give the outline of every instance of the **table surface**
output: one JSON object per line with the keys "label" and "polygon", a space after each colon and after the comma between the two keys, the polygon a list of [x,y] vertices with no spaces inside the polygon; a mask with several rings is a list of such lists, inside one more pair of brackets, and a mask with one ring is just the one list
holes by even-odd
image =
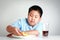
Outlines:
{"label": "table surface", "polygon": [[24,37],[26,38],[14,37],[10,38],[5,36],[0,36],[0,40],[60,40],[60,36],[54,36],[42,37],[30,36]]}

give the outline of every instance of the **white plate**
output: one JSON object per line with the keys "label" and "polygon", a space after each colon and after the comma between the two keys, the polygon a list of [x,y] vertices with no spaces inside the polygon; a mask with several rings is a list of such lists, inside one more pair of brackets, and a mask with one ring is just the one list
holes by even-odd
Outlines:
{"label": "white plate", "polygon": [[19,36],[13,35],[14,38],[26,38],[23,36]]}
{"label": "white plate", "polygon": [[19,36],[13,35],[14,38],[18,38],[22,39],[27,38],[32,38],[36,36],[32,35],[24,36]]}

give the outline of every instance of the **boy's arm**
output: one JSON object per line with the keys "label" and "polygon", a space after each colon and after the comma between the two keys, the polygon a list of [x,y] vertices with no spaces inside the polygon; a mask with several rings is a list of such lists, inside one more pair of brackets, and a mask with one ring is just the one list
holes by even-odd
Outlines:
{"label": "boy's arm", "polygon": [[33,35],[39,35],[39,32],[36,30],[31,30],[23,32],[20,32],[20,30],[16,28],[11,26],[12,25],[8,25],[6,29],[9,33],[12,33],[10,35],[8,34],[7,36],[13,35],[12,34],[19,36],[23,36],[24,34]]}
{"label": "boy's arm", "polygon": [[[14,35],[21,36],[22,34],[18,28],[13,27],[10,25],[8,25],[6,29],[9,33],[12,33],[10,35],[14,34]],[[9,36],[9,35],[8,35],[8,36]]]}

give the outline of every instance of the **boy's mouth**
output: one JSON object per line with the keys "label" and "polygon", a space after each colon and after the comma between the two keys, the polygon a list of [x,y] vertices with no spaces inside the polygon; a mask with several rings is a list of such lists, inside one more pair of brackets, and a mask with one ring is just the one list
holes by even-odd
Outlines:
{"label": "boy's mouth", "polygon": [[31,21],[29,22],[34,24],[36,22],[33,21]]}
{"label": "boy's mouth", "polygon": [[35,22],[33,21],[29,21],[33,23]]}

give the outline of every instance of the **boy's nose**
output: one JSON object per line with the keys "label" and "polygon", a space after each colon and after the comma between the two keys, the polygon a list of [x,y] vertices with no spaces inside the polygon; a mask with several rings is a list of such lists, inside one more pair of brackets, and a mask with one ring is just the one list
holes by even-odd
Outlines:
{"label": "boy's nose", "polygon": [[33,22],[35,19],[33,16],[32,18]]}

